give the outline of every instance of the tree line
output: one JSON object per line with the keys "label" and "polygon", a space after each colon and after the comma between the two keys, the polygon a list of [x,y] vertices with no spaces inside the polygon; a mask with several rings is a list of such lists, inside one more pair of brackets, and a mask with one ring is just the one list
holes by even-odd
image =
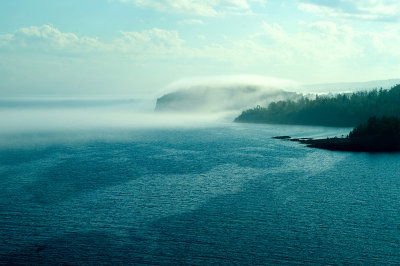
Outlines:
{"label": "tree line", "polygon": [[296,101],[290,100],[280,101],[270,103],[267,108],[259,106],[242,112],[235,120],[235,122],[258,123],[285,124],[316,125],[324,126],[353,127],[367,122],[370,117],[376,117],[380,118],[384,116],[391,117],[400,117],[400,84],[393,87],[389,90],[382,89],[369,91],[363,91],[346,94],[338,94],[334,96],[316,96],[314,100],[303,96]]}

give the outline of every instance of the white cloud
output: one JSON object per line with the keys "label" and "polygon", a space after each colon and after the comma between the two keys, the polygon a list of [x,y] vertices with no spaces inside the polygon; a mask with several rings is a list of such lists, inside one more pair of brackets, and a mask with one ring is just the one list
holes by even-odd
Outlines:
{"label": "white cloud", "polygon": [[21,48],[30,49],[40,49],[48,51],[52,50],[68,52],[75,51],[87,52],[93,50],[97,50],[101,49],[102,45],[97,39],[88,37],[79,37],[72,33],[63,33],[56,28],[50,25],[44,25],[40,27],[33,26],[22,28],[12,34],[0,35],[0,46],[12,49],[17,49]]}
{"label": "white cloud", "polygon": [[327,17],[351,19],[366,20],[393,21],[398,21],[400,16],[400,2],[397,0],[365,0],[361,1],[349,0],[335,0],[327,1],[305,0],[301,0],[298,5],[301,10],[312,13],[322,17]]}
{"label": "white cloud", "polygon": [[[357,57],[364,57],[367,50],[374,49],[380,53],[395,56],[400,55],[399,49],[400,45],[400,27],[386,27],[381,31],[371,31],[365,32],[357,31],[348,25],[341,25],[327,21],[317,21],[309,23],[303,22],[299,25],[300,29],[296,32],[288,32],[279,24],[262,23],[260,30],[255,34],[237,39],[232,39],[226,36],[219,42],[208,42],[203,46],[195,48],[183,40],[177,31],[156,28],[135,32],[122,31],[121,36],[110,42],[101,42],[95,38],[78,36],[73,33],[65,33],[50,25],[22,28],[12,34],[0,35],[0,47],[16,51],[23,50],[40,50],[57,53],[71,52],[80,54],[94,52],[105,54],[111,53],[115,55],[127,55],[139,58],[159,58],[192,59],[196,58],[224,62],[233,62],[239,64],[251,64],[261,59],[268,60],[295,61],[296,59],[309,60],[325,60],[336,61],[342,58]],[[206,35],[198,38],[207,39]]]}
{"label": "white cloud", "polygon": [[263,32],[260,32],[256,37],[262,41],[268,43],[269,49],[273,48],[273,51],[279,51],[274,57],[287,61],[305,60],[309,62],[318,61],[331,62],[341,60],[342,58],[357,57],[363,56],[364,45],[369,45],[363,41],[364,35],[360,32],[355,31],[350,27],[346,25],[338,25],[332,22],[321,21],[309,23],[301,23],[302,30],[295,33],[287,33],[281,26],[274,24],[263,23]]}
{"label": "white cloud", "polygon": [[[285,77],[293,79],[323,81],[329,77],[335,75],[336,80],[340,80],[339,74],[349,76],[348,71],[354,71],[353,75],[362,75],[362,69],[375,69],[374,65],[381,66],[380,73],[385,73],[385,66],[395,69],[399,67],[398,61],[400,57],[400,27],[395,25],[387,26],[380,30],[359,31],[346,24],[339,24],[328,21],[316,21],[314,22],[302,22],[294,32],[278,24],[272,24],[264,22],[254,34],[234,38],[227,36],[219,41],[214,41],[207,36],[197,36],[203,40],[192,45],[189,40],[185,41],[177,31],[155,28],[139,31],[122,31],[120,37],[108,42],[103,42],[95,38],[79,36],[73,33],[65,33],[49,25],[38,27],[29,27],[18,30],[12,34],[0,35],[0,50],[9,49],[9,55],[23,55],[22,51],[32,51],[31,55],[35,56],[38,50],[54,56],[55,61],[60,54],[65,60],[67,54],[77,54],[79,60],[92,60],[97,66],[113,64],[119,67],[125,66],[124,73],[129,71],[131,64],[135,64],[144,70],[149,71],[156,68],[171,71],[175,68],[181,71],[193,71],[206,74],[217,73],[223,74],[238,73],[254,73]],[[39,55],[36,60],[44,60]]]}
{"label": "white cloud", "polygon": [[11,51],[22,51],[20,50],[52,52],[56,54],[71,53],[81,54],[86,53],[103,53],[134,54],[145,56],[150,55],[154,56],[156,55],[160,56],[169,54],[173,50],[182,46],[184,42],[179,36],[178,32],[165,30],[156,28],[139,32],[129,32],[121,31],[121,37],[109,43],[101,42],[98,39],[89,37],[80,37],[73,33],[65,33],[50,25],[44,25],[39,27],[34,26],[22,28],[16,31],[12,34],[0,35],[0,48],[7,49]]}
{"label": "white cloud", "polygon": [[252,0],[249,2],[257,4],[261,6],[265,7],[267,3],[267,0]]}
{"label": "white cloud", "polygon": [[264,22],[262,26],[265,32],[261,32],[260,35],[266,34],[271,38],[279,41],[283,41],[286,37],[286,34],[283,29],[280,25],[275,23],[273,24],[269,24]]}
{"label": "white cloud", "polygon": [[120,53],[130,54],[135,56],[139,58],[159,58],[159,59],[167,57],[177,53],[178,50],[182,49],[184,42],[180,37],[177,31],[171,31],[155,28],[152,29],[139,32],[121,32],[122,36],[121,38],[116,39],[113,43],[109,45],[110,50]]}
{"label": "white cloud", "polygon": [[181,14],[187,14],[199,16],[216,16],[227,12],[238,11],[247,11],[251,10],[251,4],[253,3],[261,5],[265,5],[266,0],[115,0],[124,3],[131,3],[139,7],[143,8],[150,9],[160,12],[176,13]]}
{"label": "white cloud", "polygon": [[169,47],[180,46],[184,42],[179,36],[178,31],[171,31],[155,28],[149,30],[145,30],[141,32],[122,32],[123,38],[124,41],[136,45],[138,44],[143,45],[159,45]]}
{"label": "white cloud", "polygon": [[11,34],[7,34],[3,35],[0,35],[0,47],[3,47],[9,44],[12,39],[13,35]]}
{"label": "white cloud", "polygon": [[186,19],[188,20],[183,20],[178,23],[181,25],[205,25],[204,21],[197,19]]}
{"label": "white cloud", "polygon": [[370,33],[370,35],[372,39],[374,47],[380,55],[388,55],[398,57],[400,58],[400,26],[396,25],[397,26],[387,26],[383,31]]}

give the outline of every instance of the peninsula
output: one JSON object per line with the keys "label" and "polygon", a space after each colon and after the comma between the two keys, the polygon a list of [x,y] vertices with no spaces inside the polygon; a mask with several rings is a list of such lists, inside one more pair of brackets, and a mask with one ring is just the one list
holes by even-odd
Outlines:
{"label": "peninsula", "polygon": [[374,152],[391,152],[400,151],[400,120],[396,117],[384,117],[380,118],[374,117],[369,118],[366,124],[362,124],[354,128],[346,138],[330,138],[322,139],[300,138],[292,138],[289,136],[278,136],[273,138],[278,139],[296,141],[305,144],[309,147],[338,151]]}

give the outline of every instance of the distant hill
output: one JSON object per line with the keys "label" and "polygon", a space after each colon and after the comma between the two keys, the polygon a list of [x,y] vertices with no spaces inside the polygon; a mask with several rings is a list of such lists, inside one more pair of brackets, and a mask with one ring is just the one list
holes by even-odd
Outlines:
{"label": "distant hill", "polygon": [[157,99],[155,110],[157,111],[182,112],[210,112],[233,111],[239,112],[256,104],[267,106],[270,102],[288,99],[295,99],[301,97],[295,93],[283,91],[283,90],[271,87],[265,87],[249,85],[233,85],[231,86],[195,86],[187,89],[183,89],[170,93],[164,95]]}
{"label": "distant hill", "polygon": [[315,84],[302,85],[300,88],[303,92],[314,93],[333,93],[354,92],[364,90],[380,89],[381,88],[385,89],[389,89],[398,84],[400,84],[400,79],[390,79],[386,80],[379,80],[364,82],[359,82],[337,83]]}

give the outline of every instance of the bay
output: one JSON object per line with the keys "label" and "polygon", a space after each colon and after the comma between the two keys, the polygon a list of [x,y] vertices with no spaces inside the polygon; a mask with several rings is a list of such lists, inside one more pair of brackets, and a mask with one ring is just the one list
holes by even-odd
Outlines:
{"label": "bay", "polygon": [[221,123],[204,126],[149,128],[109,128],[86,130],[23,132],[19,134],[2,134],[0,149],[0,263],[48,264],[231,264],[400,264],[400,153],[371,154],[365,153],[335,152],[308,148],[300,144],[270,138],[279,135],[289,135],[293,137],[323,137],[347,134],[349,129],[313,127]]}

